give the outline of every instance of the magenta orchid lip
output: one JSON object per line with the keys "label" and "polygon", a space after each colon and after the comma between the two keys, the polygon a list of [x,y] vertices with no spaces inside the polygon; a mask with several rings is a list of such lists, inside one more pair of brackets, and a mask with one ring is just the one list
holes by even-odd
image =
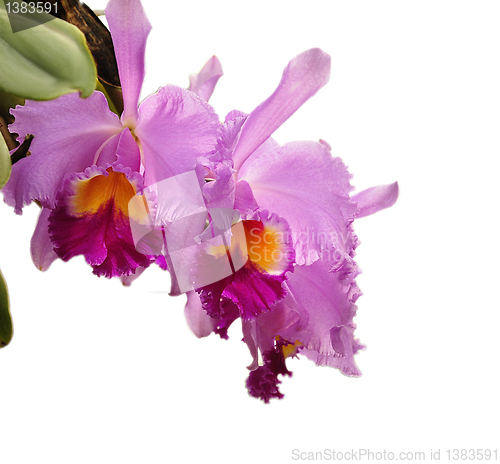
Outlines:
{"label": "magenta orchid lip", "polygon": [[46,102],[28,101],[12,111],[16,121],[10,127],[22,140],[26,134],[34,134],[30,156],[14,164],[11,177],[2,191],[6,202],[20,214],[24,205],[36,200],[43,208],[31,243],[34,265],[45,271],[56,258],[66,261],[82,254],[97,276],[119,277],[128,285],[154,262],[171,274],[171,295],[187,294],[185,312],[188,325],[199,338],[215,333],[226,340],[231,323],[241,318],[243,338],[251,354],[250,373],[246,384],[249,394],[266,402],[283,398],[279,376],[291,376],[285,359],[304,356],[319,365],[337,368],[343,375],[360,376],[353,356],[364,347],[355,336],[356,303],[361,293],[355,279],[360,272],[354,258],[359,241],[353,229],[354,221],[394,205],[398,196],[398,183],[374,187],[352,195],[351,175],[343,161],[334,155],[325,141],[294,141],[281,145],[272,138],[275,131],[330,80],[330,55],[315,47],[290,60],[274,93],[248,114],[233,109],[221,123],[209,101],[223,69],[214,55],[198,73],[191,76],[188,90],[168,84],[138,103],[145,72],[143,56],[151,27],[139,0],[109,0],[106,15],[114,45],[123,94],[124,110],[120,117],[110,111],[105,95],[97,91],[85,100],[72,93]]}

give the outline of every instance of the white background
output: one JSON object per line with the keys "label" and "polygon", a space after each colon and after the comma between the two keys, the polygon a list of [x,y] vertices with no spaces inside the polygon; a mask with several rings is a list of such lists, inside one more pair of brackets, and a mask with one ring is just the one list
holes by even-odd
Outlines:
{"label": "white background", "polygon": [[357,280],[365,295],[358,300],[357,335],[368,348],[355,357],[364,376],[349,379],[333,369],[317,367],[305,358],[288,363],[294,375],[280,386],[286,399],[265,404],[248,396],[244,387],[250,356],[241,339],[241,325],[235,323],[228,342],[213,336],[198,341],[189,331],[183,317],[184,297],[168,298],[168,276],[158,269],[150,269],[130,288],[94,275],[81,257],[55,264],[42,274],[30,262],[29,242],[39,208],[32,204],[20,218],[0,203],[0,266],[8,282],[16,334],[10,346],[0,351],[0,459],[1,463],[41,463],[293,462],[293,451],[354,450],[405,452],[440,450],[443,461],[449,448],[499,448],[499,389],[498,200],[500,101],[500,3],[489,1],[262,1],[242,2],[214,0],[187,2],[143,2],[154,29],[149,38],[144,96],[167,83],[188,87],[188,74],[198,71],[212,54],[219,56],[225,72],[211,101],[221,118],[233,108],[249,112],[274,90],[288,61],[309,47],[320,47],[332,56],[331,82],[281,127],[275,135],[279,142],[326,139],[350,168],[356,190],[399,180],[400,197],[395,207],[354,223],[361,242],[356,258],[363,272]]}

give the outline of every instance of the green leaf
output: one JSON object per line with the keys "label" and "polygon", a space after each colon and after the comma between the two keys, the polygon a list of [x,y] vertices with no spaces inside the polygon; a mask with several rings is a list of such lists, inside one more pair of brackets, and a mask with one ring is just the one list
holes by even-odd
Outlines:
{"label": "green leaf", "polygon": [[0,133],[0,189],[6,184],[10,176],[11,170],[11,160],[8,148],[2,135]]}
{"label": "green leaf", "polygon": [[44,24],[37,24],[34,19],[27,17],[16,18],[16,21],[26,21],[25,30],[13,33],[11,27],[8,15],[3,2],[5,0],[0,0],[0,61],[1,65],[0,80],[0,88],[14,95],[35,100],[49,100],[70,92],[80,91],[83,98],[88,96],[95,90],[96,74],[96,69],[94,61],[86,43],[84,35],[74,26],[60,19],[55,18]]}
{"label": "green leaf", "polygon": [[13,328],[12,321],[9,309],[9,301],[7,287],[1,271],[0,272],[0,348],[7,346],[10,342],[12,338],[13,334]]}

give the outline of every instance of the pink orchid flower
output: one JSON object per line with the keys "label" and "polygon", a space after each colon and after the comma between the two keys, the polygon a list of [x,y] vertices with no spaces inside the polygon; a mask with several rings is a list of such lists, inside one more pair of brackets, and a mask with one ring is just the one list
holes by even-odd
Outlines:
{"label": "pink orchid flower", "polygon": [[[329,81],[330,57],[319,49],[311,49],[294,58],[285,69],[280,84],[272,95],[248,115],[233,110],[227,117],[218,144],[218,152],[202,164],[215,175],[215,181],[206,186],[213,198],[217,198],[216,193],[225,191],[225,202],[240,211],[244,222],[256,216],[273,214],[273,224],[262,223],[261,227],[280,236],[292,237],[272,244],[281,251],[291,247],[293,252],[276,254],[277,259],[263,267],[255,259],[253,273],[235,273],[232,277],[197,290],[201,298],[189,293],[185,311],[188,323],[197,336],[202,337],[214,332],[227,339],[227,328],[238,318],[242,318],[244,339],[254,359],[247,385],[250,394],[267,402],[273,397],[280,398],[278,374],[290,375],[285,363],[286,358],[300,353],[320,364],[338,368],[346,375],[361,375],[352,356],[363,347],[354,337],[355,302],[361,293],[354,280],[358,272],[354,259],[354,251],[358,243],[352,229],[353,220],[394,205],[398,195],[398,183],[372,188],[351,197],[351,176],[341,159],[333,156],[326,142],[293,142],[281,146],[271,138],[274,131],[323,86]],[[267,270],[274,265],[283,270],[278,279]],[[293,256],[293,260],[283,267],[283,258]],[[258,365],[259,351],[264,361],[264,365]],[[221,160],[232,160],[234,169],[230,166]]]}
{"label": "pink orchid flower", "polygon": [[138,105],[144,74],[144,58],[146,42],[151,27],[139,0],[111,0],[105,10],[114,46],[123,93],[124,110],[120,118],[110,111],[105,96],[97,91],[84,100],[76,94],[68,94],[51,101],[41,102],[30,101],[12,111],[15,119],[10,131],[18,133],[21,141],[28,132],[34,135],[30,156],[15,164],[9,181],[3,190],[5,201],[20,214],[24,205],[36,199],[43,206],[32,241],[32,257],[36,266],[45,271],[57,256],[66,261],[82,253],[95,274],[109,277],[130,275],[139,267],[147,267],[153,258],[136,251],[130,232],[128,201],[146,185],[153,184],[171,176],[194,169],[196,158],[211,152],[216,141],[219,128],[218,118],[210,106],[193,92],[170,85],[161,88]]}

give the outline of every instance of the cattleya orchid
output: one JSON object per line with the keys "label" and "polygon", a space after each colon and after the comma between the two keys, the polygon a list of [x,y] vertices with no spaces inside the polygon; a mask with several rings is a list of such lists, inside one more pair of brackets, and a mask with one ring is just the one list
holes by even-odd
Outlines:
{"label": "cattleya orchid", "polygon": [[[271,137],[272,133],[329,80],[330,56],[318,49],[312,49],[298,56],[289,63],[275,92],[249,115],[234,111],[227,116],[218,143],[218,150],[206,160],[197,160],[217,178],[205,190],[226,192],[225,199],[241,214],[246,234],[246,246],[249,251],[247,265],[227,278],[197,289],[201,299],[189,293],[185,311],[188,322],[196,335],[202,337],[214,332],[226,339],[229,325],[241,316],[244,339],[253,357],[247,385],[250,394],[267,402],[273,397],[280,398],[278,374],[292,375],[286,368],[285,359],[300,352],[317,363],[339,368],[345,375],[356,376],[361,375],[352,356],[363,347],[354,337],[355,302],[361,293],[354,280],[359,271],[353,258],[358,241],[352,230],[353,219],[368,215],[394,204],[398,195],[397,183],[370,189],[351,197],[350,174],[340,158],[333,158],[326,142],[292,142],[280,147]],[[258,365],[259,351],[265,363]]]}
{"label": "cattleya orchid", "polygon": [[[331,157],[322,145],[310,141],[296,146],[280,148],[269,136],[328,81],[330,70],[330,56],[318,49],[312,49],[292,60],[285,70],[280,84],[274,94],[248,116],[236,111],[231,112],[226,118],[216,152],[207,159],[198,161],[209,171],[214,173],[219,178],[210,185],[205,186],[205,198],[213,200],[215,192],[224,192],[225,206],[237,209],[242,216],[248,232],[248,249],[257,251],[249,255],[250,264],[231,277],[199,289],[203,308],[211,316],[222,319],[225,312],[221,306],[221,296],[230,298],[238,306],[243,319],[251,319],[268,310],[286,294],[282,285],[288,271],[293,271],[293,262],[303,263],[306,259],[305,254],[309,251],[317,254],[315,249],[310,250],[297,246],[297,234],[310,225],[321,233],[328,228],[334,230],[336,218],[334,208],[331,215],[324,214],[319,222],[309,209],[308,196],[314,196],[315,188],[311,188],[312,180],[326,186],[323,190],[323,210],[328,202],[339,204],[338,193],[328,180],[335,177],[336,166],[331,166]],[[274,215],[273,225],[264,223],[258,218],[252,218],[261,208]],[[260,259],[263,253],[277,257],[276,262],[263,264]],[[260,249],[265,237],[272,237],[273,244],[269,244],[273,250]],[[254,193],[263,193],[256,200]],[[334,241],[332,236],[324,245]]]}
{"label": "cattleya orchid", "polygon": [[[170,85],[161,88],[137,106],[144,75],[144,57],[146,41],[151,27],[139,0],[111,0],[105,10],[115,50],[123,94],[124,109],[121,118],[110,111],[105,96],[97,91],[84,100],[76,94],[69,94],[50,101],[41,102],[29,101],[12,111],[16,121],[10,127],[22,140],[28,132],[35,136],[31,146],[32,155],[16,163],[9,181],[3,190],[6,203],[15,207],[17,214],[35,198],[43,206],[32,241],[32,256],[36,266],[45,271],[57,256],[65,260],[82,253],[96,275],[109,277],[131,275],[139,266],[147,267],[155,258],[136,251],[130,231],[128,201],[145,186],[194,168],[195,158],[210,152],[216,140],[219,127],[218,118],[206,101],[189,91]],[[204,90],[204,80],[193,84]]]}
{"label": "cattleya orchid", "polygon": [[30,101],[12,111],[16,119],[11,129],[22,138],[33,132],[32,155],[16,163],[4,191],[5,201],[20,214],[24,205],[36,200],[43,206],[32,241],[32,258],[39,268],[45,271],[56,257],[66,260],[81,253],[98,276],[120,277],[127,286],[154,261],[172,274],[171,295],[187,293],[185,312],[188,324],[198,338],[215,333],[227,340],[230,325],[241,317],[243,336],[252,358],[246,384],[249,394],[266,402],[281,397],[279,375],[291,375],[285,359],[303,355],[319,364],[337,368],[347,376],[360,376],[353,356],[363,347],[354,335],[356,302],[361,293],[355,281],[359,271],[354,259],[358,240],[353,230],[353,221],[393,205],[398,197],[398,183],[372,188],[352,195],[351,175],[341,159],[332,155],[327,142],[299,141],[280,146],[272,137],[274,131],[330,80],[330,56],[318,48],[306,51],[290,61],[275,92],[248,115],[234,109],[221,124],[208,101],[223,70],[215,56],[191,79],[188,91],[174,86],[163,87],[138,104],[144,73],[144,48],[151,27],[138,0],[110,0],[106,13],[114,45],[123,92],[124,110],[120,117],[110,111],[103,93],[95,92],[85,100],[72,93],[47,102]]}

